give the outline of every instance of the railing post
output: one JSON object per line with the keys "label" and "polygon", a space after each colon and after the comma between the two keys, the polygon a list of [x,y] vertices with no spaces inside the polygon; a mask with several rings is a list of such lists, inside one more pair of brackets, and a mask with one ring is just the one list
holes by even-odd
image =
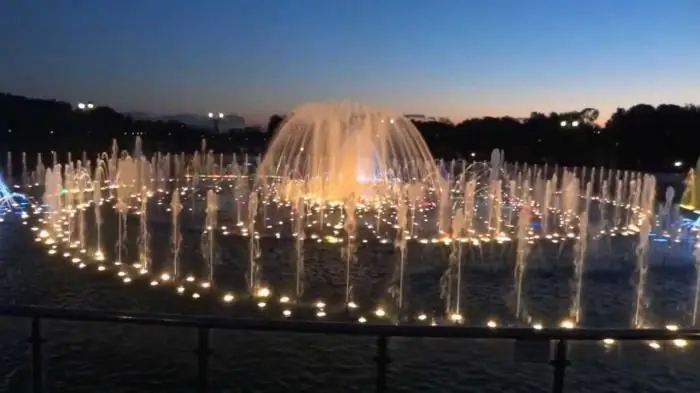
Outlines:
{"label": "railing post", "polygon": [[38,317],[31,317],[31,334],[27,341],[31,344],[31,367],[32,389],[32,393],[39,393],[43,392],[43,346],[44,340],[41,335],[41,319]]}
{"label": "railing post", "polygon": [[211,354],[210,343],[210,330],[206,327],[198,327],[198,342],[196,351],[198,362],[197,387],[197,393],[207,393],[209,386],[208,370],[209,368],[209,358]]}
{"label": "railing post", "polygon": [[566,368],[571,364],[567,358],[567,342],[563,339],[559,339],[556,344],[554,358],[550,363],[554,368],[552,393],[563,393],[564,389],[564,383]]}
{"label": "railing post", "polygon": [[386,385],[387,369],[390,362],[390,358],[388,355],[388,337],[383,335],[377,337],[377,355],[374,359],[376,363],[376,370],[375,391],[378,393],[384,393],[386,390]]}

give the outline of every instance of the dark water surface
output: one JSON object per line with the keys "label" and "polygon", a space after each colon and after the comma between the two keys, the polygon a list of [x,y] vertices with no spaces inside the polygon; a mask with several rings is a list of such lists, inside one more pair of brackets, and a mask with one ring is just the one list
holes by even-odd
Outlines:
{"label": "dark water surface", "polygon": [[[196,334],[190,329],[109,325],[105,324],[45,321],[46,384],[48,392],[193,392],[196,373]],[[373,392],[374,374],[375,338],[273,333],[214,331],[212,339],[211,379],[213,392]],[[75,268],[63,258],[46,256],[45,248],[34,243],[32,232],[17,222],[5,222],[0,227],[0,286],[5,304],[35,305],[89,309],[150,311],[225,315],[232,312],[217,301],[176,296],[170,288],[150,288],[147,281],[138,281],[126,286],[113,276]],[[388,382],[389,391],[408,392],[470,391],[477,392],[546,392],[551,390],[552,368],[546,364],[515,363],[513,341],[502,340],[390,339],[389,350],[392,360]],[[599,343],[573,343],[570,349],[572,367],[567,371],[566,392],[700,392],[697,344],[681,350],[668,345],[656,351],[641,343],[627,343],[606,348]],[[0,317],[0,392],[28,392],[30,385],[28,321]],[[586,276],[585,302],[590,319],[604,319],[616,305],[625,305],[622,320],[628,320],[632,295],[629,272],[596,273]],[[693,266],[653,268],[649,275],[651,291],[665,302],[659,309],[687,314],[688,293],[694,282]],[[547,282],[567,282],[548,273],[530,279],[531,297],[552,298],[551,302],[531,302],[541,308],[558,307],[559,299],[568,299],[570,291],[561,288],[545,289]],[[489,290],[510,279],[507,275],[500,279],[490,273],[492,283],[486,275],[473,276],[473,298],[490,295]]]}

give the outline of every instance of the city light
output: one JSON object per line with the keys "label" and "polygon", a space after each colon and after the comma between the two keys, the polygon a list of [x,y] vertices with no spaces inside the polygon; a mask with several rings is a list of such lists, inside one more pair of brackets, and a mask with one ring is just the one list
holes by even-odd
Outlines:
{"label": "city light", "polygon": [[77,105],[77,109],[82,110],[90,110],[94,109],[94,104],[89,102],[88,103],[80,102]]}
{"label": "city light", "polygon": [[216,117],[215,114],[213,112],[209,112],[208,115],[209,118],[212,119],[216,118],[221,119],[223,119],[225,117],[224,113],[220,112],[219,112]]}
{"label": "city light", "polygon": [[677,168],[682,166],[683,165],[682,161],[675,161],[673,165],[675,166],[673,167],[677,167]]}
{"label": "city light", "polygon": [[580,123],[580,121],[576,120],[569,122],[565,121],[567,120],[562,120],[560,123],[561,128],[569,126],[574,128],[579,127]]}

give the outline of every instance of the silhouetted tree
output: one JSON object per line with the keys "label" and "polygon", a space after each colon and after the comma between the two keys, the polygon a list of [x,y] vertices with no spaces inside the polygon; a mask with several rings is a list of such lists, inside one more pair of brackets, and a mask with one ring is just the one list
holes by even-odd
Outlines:
{"label": "silhouetted tree", "polygon": [[284,117],[280,115],[276,114],[275,114],[270,117],[270,118],[267,125],[266,132],[271,135],[274,133],[284,120]]}
{"label": "silhouetted tree", "polygon": [[[639,104],[627,109],[620,108],[608,119],[604,127],[596,126],[600,111],[594,108],[585,108],[579,111],[545,114],[533,111],[528,119],[515,119],[511,117],[489,117],[469,119],[455,125],[444,121],[414,122],[435,156],[445,158],[487,159],[494,148],[504,149],[508,160],[534,163],[556,162],[562,165],[599,165],[655,171],[666,171],[674,169],[673,162],[679,160],[693,165],[699,153],[700,108],[692,104],[680,105],[663,104],[656,107],[645,104]],[[29,98],[0,93],[0,145],[4,151],[26,151],[30,166],[37,152],[57,151],[64,156],[68,151],[77,156],[86,150],[91,156],[108,149],[115,138],[123,148],[131,149],[136,136],[142,137],[144,152],[162,151],[167,152],[193,151],[199,149],[201,138],[207,138],[207,146],[221,153],[262,153],[284,119],[280,114],[271,116],[266,127],[231,131],[221,134],[213,134],[206,130],[175,122],[135,120],[108,107],[80,110],[65,102]]]}

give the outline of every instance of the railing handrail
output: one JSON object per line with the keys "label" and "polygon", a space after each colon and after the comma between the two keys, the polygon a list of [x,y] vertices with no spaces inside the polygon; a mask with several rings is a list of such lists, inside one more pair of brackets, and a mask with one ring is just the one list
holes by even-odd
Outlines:
{"label": "railing handrail", "polygon": [[600,340],[608,338],[618,340],[672,340],[677,339],[700,340],[700,329],[646,329],[548,328],[538,329],[523,327],[480,327],[456,325],[442,325],[434,326],[415,324],[403,325],[321,321],[273,320],[246,318],[120,311],[68,309],[33,306],[6,306],[0,306],[0,316],[49,319],[72,321],[120,323],[142,325],[155,325],[175,327],[195,327],[228,330],[249,330],[303,333],[400,337],[497,339],[552,340]]}

